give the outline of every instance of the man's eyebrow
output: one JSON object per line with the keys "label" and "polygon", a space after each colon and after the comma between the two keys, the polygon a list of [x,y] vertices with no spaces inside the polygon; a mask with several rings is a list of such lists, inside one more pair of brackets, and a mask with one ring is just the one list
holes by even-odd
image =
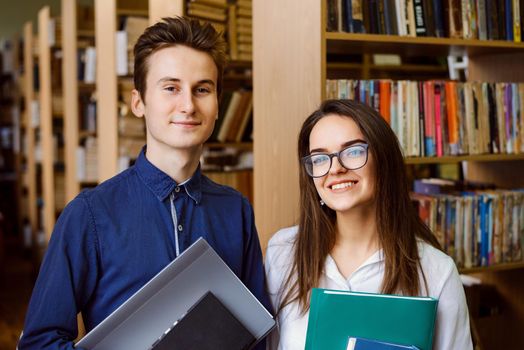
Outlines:
{"label": "man's eyebrow", "polygon": [[[344,148],[350,146],[354,144],[362,143],[366,143],[367,142],[361,139],[354,139],[356,140],[351,140],[346,142],[341,145],[341,148]],[[319,152],[323,153],[327,152],[327,150],[323,148],[318,148],[310,150],[310,153]]]}
{"label": "man's eyebrow", "polygon": [[[159,79],[157,83],[159,84],[167,82],[180,83],[181,81],[180,79],[172,77],[165,77],[160,79]],[[211,79],[203,79],[199,81],[198,80],[197,85],[204,84],[208,84],[214,86],[217,84]]]}

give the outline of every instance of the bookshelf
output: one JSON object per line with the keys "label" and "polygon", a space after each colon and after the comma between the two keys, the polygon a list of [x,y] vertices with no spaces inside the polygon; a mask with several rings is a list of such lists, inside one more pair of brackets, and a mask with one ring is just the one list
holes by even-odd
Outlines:
{"label": "bookshelf", "polygon": [[[116,72],[117,68],[113,63],[117,54],[115,48],[116,43],[113,36],[107,36],[107,28],[116,28],[118,16],[148,16],[150,25],[166,16],[181,15],[185,13],[186,1],[181,0],[173,1],[162,0],[138,1],[95,1],[95,24],[97,55],[97,59],[103,62],[111,62],[98,69],[97,74],[97,82],[97,106],[98,122],[97,126],[98,146],[98,182],[108,179],[124,168],[121,150],[125,148],[130,149],[135,147],[140,139],[136,133],[125,138],[119,127],[119,120],[123,115],[118,116],[122,106],[128,105],[128,96],[133,85],[131,76],[118,77]],[[224,77],[224,89],[231,91],[247,84],[251,86],[251,61],[234,61],[229,65]],[[215,170],[204,172],[222,183],[234,186],[252,199],[252,187],[246,187],[241,184],[252,184],[246,180],[246,174],[252,174],[251,170],[240,169],[220,174]],[[237,150],[238,153],[250,152],[252,148],[250,142],[213,142],[206,145],[206,149],[213,148],[227,148]],[[137,150],[128,153],[134,156],[138,154]],[[128,111],[128,118],[133,118]],[[144,144],[146,138],[142,138]]]}
{"label": "bookshelf", "polygon": [[34,68],[35,60],[33,26],[32,22],[25,22],[23,30],[23,59],[23,68],[24,72],[22,84],[22,93],[24,101],[23,123],[26,129],[25,136],[25,148],[24,150],[26,162],[26,172],[24,182],[27,188],[28,217],[33,239],[35,241],[38,224],[37,195],[37,191],[36,160],[34,151],[36,147],[35,126],[33,114],[38,111],[33,111],[35,98],[34,79]]}
{"label": "bookshelf", "polygon": [[[0,231],[2,236],[19,231],[23,225],[23,214],[16,208],[23,208],[22,194],[22,185],[20,179],[22,160],[20,154],[20,147],[19,138],[21,127],[20,122],[19,97],[17,84],[19,71],[18,66],[18,50],[19,40],[16,35],[9,39],[0,40],[0,189],[3,199],[0,205],[0,212],[3,216]],[[0,237],[0,261],[4,248],[2,241],[4,237]]]}
{"label": "bookshelf", "polygon": [[[330,61],[333,56],[344,55],[397,54],[403,57],[426,56],[469,55],[468,81],[511,82],[524,82],[524,44],[510,41],[449,38],[417,37],[371,34],[326,32],[327,1],[297,0],[288,2],[282,7],[278,1],[255,1],[253,5],[254,20],[253,37],[256,53],[254,57],[254,103],[257,107],[254,122],[254,200],[256,223],[264,251],[270,236],[280,228],[296,224],[298,220],[298,162],[296,158],[296,142],[299,129],[304,119],[315,109],[326,96],[326,80],[336,76],[345,75],[344,79],[379,79],[384,72],[374,68],[367,71],[368,77],[360,78],[358,70],[363,66]],[[524,347],[524,340],[519,331],[524,323],[524,285],[523,281],[524,265],[520,262],[462,270],[462,272],[480,277],[484,283],[495,285],[505,305],[505,312],[494,322],[480,320],[479,329],[481,335],[492,334],[492,339],[482,342],[486,349]],[[466,164],[465,176],[467,180],[491,182],[507,188],[523,187],[524,156],[520,154],[486,154],[466,156],[426,157],[405,158],[408,166],[417,165],[455,163]],[[408,79],[414,80],[418,72],[415,68]],[[507,337],[508,332],[515,336]]]}
{"label": "bookshelf", "polygon": [[64,206],[64,160],[62,155],[63,149],[63,114],[62,83],[59,78],[61,74],[60,56],[62,51],[60,47],[62,43],[60,21],[56,18],[51,18],[50,6],[45,6],[38,12],[38,45],[39,53],[38,58],[40,91],[39,92],[40,120],[40,134],[42,161],[42,196],[43,206],[42,223],[46,241],[49,241],[57,217]]}
{"label": "bookshelf", "polygon": [[[87,52],[94,50],[95,46],[94,37],[94,8],[92,3],[88,5],[81,5],[75,0],[61,0],[63,37],[62,48],[63,52],[62,69],[63,73],[62,78],[64,106],[64,133],[65,145],[64,150],[65,166],[65,199],[66,203],[73,199],[80,191],[84,187],[93,181],[95,176],[87,177],[96,173],[96,165],[88,164],[88,158],[86,154],[90,152],[84,144],[96,139],[96,101],[92,101],[96,95],[96,87],[94,83],[93,69],[96,65],[96,59]],[[88,166],[93,167],[88,173]]]}

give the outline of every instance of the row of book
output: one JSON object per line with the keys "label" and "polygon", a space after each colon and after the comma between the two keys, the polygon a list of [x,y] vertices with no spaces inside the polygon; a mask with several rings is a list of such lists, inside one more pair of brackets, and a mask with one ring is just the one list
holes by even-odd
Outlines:
{"label": "row of book", "polygon": [[216,122],[214,131],[209,141],[214,142],[238,142],[251,140],[253,117],[252,119],[253,107],[253,96],[252,91],[244,90],[237,90],[233,91],[224,91],[220,107],[218,120]]}
{"label": "row of book", "polygon": [[187,15],[196,18],[206,21],[212,24],[218,31],[223,32],[226,36],[229,48],[229,56],[231,60],[243,60],[252,61],[252,0],[238,0],[234,1],[220,0],[187,0]]}
{"label": "row of book", "polygon": [[81,182],[98,182],[98,145],[97,138],[91,136],[85,138],[77,148],[77,180]]}
{"label": "row of book", "polygon": [[214,171],[225,172],[252,169],[253,167],[253,152],[248,149],[243,149],[235,147],[231,147],[220,145],[206,144],[200,158],[202,170],[207,171]]}
{"label": "row of book", "polygon": [[327,80],[327,97],[355,99],[367,104],[379,111],[397,135],[405,156],[410,157],[426,157],[454,155],[466,155],[507,153],[512,154],[524,152],[524,83],[504,83],[437,81],[348,80]]}
{"label": "row of book", "polygon": [[523,35],[522,19],[524,15],[524,0],[328,0],[327,23],[327,31],[397,35],[404,36],[423,36],[489,40],[503,40],[520,42]]}
{"label": "row of book", "polygon": [[84,131],[90,134],[96,133],[96,120],[97,110],[96,93],[90,94],[80,94],[79,99],[79,124],[80,130]]}
{"label": "row of book", "polygon": [[[496,264],[523,261],[522,253],[524,241],[524,190],[489,190],[461,191],[446,193],[412,193],[412,198],[418,209],[419,216],[435,235],[445,252],[453,258],[458,267],[470,268],[480,266],[488,266]],[[419,185],[419,191],[424,187]]]}
{"label": "row of book", "polygon": [[77,77],[79,81],[88,84],[94,84],[96,80],[96,48],[93,46],[88,46],[84,48],[79,48],[77,54]]}
{"label": "row of book", "polygon": [[230,52],[230,58],[233,60],[239,60],[252,61],[252,56],[253,52],[252,45],[252,4],[251,0],[237,0],[236,3],[229,6],[228,30],[228,40]]}
{"label": "row of book", "polygon": [[245,170],[229,171],[225,172],[221,171],[218,172],[214,171],[204,171],[206,176],[215,182],[224,185],[229,186],[238,190],[251,201],[253,200],[253,176],[251,170]]}

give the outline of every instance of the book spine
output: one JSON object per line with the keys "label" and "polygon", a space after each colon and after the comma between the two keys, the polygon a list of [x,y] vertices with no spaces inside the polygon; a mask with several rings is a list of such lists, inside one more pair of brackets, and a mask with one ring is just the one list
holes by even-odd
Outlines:
{"label": "book spine", "polygon": [[513,0],[513,31],[514,41],[517,42],[521,42],[521,28],[520,7],[520,0]]}
{"label": "book spine", "polygon": [[481,40],[487,40],[488,38],[486,14],[487,16],[486,7],[486,1],[490,1],[488,0],[476,0],[477,17],[478,27],[478,38]]}
{"label": "book spine", "polygon": [[416,36],[426,36],[427,34],[426,26],[425,21],[425,14],[424,10],[423,1],[421,0],[413,0],[414,13],[415,19],[415,26]]}
{"label": "book spine", "polygon": [[436,142],[436,155],[440,158],[443,154],[442,134],[441,113],[441,87],[437,82],[434,87],[435,94],[434,95],[435,117]]}
{"label": "book spine", "polygon": [[509,41],[514,41],[513,28],[514,25],[513,20],[513,0],[505,0],[505,22],[506,40]]}

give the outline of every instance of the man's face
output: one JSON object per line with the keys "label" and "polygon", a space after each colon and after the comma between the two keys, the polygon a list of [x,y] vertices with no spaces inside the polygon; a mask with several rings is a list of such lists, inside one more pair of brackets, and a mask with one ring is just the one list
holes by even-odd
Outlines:
{"label": "man's face", "polygon": [[145,116],[148,152],[179,150],[192,150],[199,147],[208,139],[213,130],[218,111],[217,86],[217,68],[210,55],[182,45],[178,45],[159,50],[149,57],[145,99],[142,99],[137,91],[133,90],[133,111],[138,117]]}

